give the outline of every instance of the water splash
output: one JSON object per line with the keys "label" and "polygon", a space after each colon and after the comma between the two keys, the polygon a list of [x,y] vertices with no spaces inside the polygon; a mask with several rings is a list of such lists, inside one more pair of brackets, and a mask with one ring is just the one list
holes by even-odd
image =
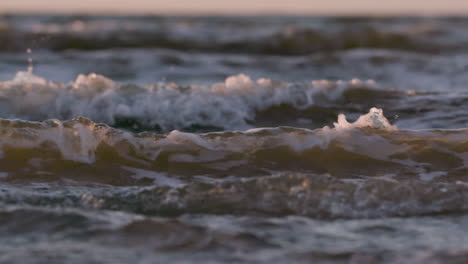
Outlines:
{"label": "water splash", "polygon": [[[32,74],[34,69],[33,62],[33,61],[32,57],[28,57],[28,69],[27,67],[28,73]],[[32,49],[28,48],[26,51],[27,54],[31,55],[32,53]]]}

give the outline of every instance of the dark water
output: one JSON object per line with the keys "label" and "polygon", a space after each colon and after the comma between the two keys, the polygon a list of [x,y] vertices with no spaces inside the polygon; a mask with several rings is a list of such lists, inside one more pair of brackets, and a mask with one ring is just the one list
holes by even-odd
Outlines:
{"label": "dark water", "polygon": [[468,19],[457,17],[424,18],[294,17],[143,17],[19,16],[5,15],[0,18],[0,226],[0,263],[383,263],[468,263],[468,107],[468,74]]}

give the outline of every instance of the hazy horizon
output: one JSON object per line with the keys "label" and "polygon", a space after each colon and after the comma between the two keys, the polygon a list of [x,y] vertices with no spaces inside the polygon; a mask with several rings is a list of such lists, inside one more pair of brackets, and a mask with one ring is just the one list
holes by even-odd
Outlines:
{"label": "hazy horizon", "polygon": [[241,14],[250,15],[258,14],[265,15],[274,14],[297,15],[468,15],[468,1],[456,0],[439,1],[429,0],[417,0],[409,1],[398,0],[383,3],[371,0],[351,0],[344,2],[336,0],[320,1],[292,0],[287,2],[253,1],[242,0],[225,2],[211,0],[193,1],[176,1],[168,2],[164,1],[134,0],[130,2],[119,0],[96,0],[66,1],[59,2],[47,0],[3,0],[0,4],[0,13],[98,13],[121,14],[180,14],[195,15],[199,14],[230,15]]}

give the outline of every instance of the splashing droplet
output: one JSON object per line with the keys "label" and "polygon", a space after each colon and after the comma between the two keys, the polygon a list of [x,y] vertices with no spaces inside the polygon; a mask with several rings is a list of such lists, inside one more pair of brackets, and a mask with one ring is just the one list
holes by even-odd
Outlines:
{"label": "splashing droplet", "polygon": [[28,58],[28,65],[29,63],[28,68],[28,72],[31,73],[33,72],[33,62],[32,58]]}
{"label": "splashing droplet", "polygon": [[[28,72],[32,74],[34,68],[33,65],[33,61],[32,57],[29,57],[28,60]],[[26,50],[27,54],[32,54],[32,50],[29,48]]]}

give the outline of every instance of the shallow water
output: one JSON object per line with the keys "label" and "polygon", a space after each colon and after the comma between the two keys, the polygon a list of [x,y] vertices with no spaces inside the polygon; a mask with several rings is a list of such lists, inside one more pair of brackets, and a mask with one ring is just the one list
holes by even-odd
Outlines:
{"label": "shallow water", "polygon": [[468,119],[466,115],[468,54],[465,18],[429,18],[173,17],[2,16],[0,20],[0,176],[0,263],[155,263],[271,263],[464,263],[468,261],[467,219],[468,205]]}

